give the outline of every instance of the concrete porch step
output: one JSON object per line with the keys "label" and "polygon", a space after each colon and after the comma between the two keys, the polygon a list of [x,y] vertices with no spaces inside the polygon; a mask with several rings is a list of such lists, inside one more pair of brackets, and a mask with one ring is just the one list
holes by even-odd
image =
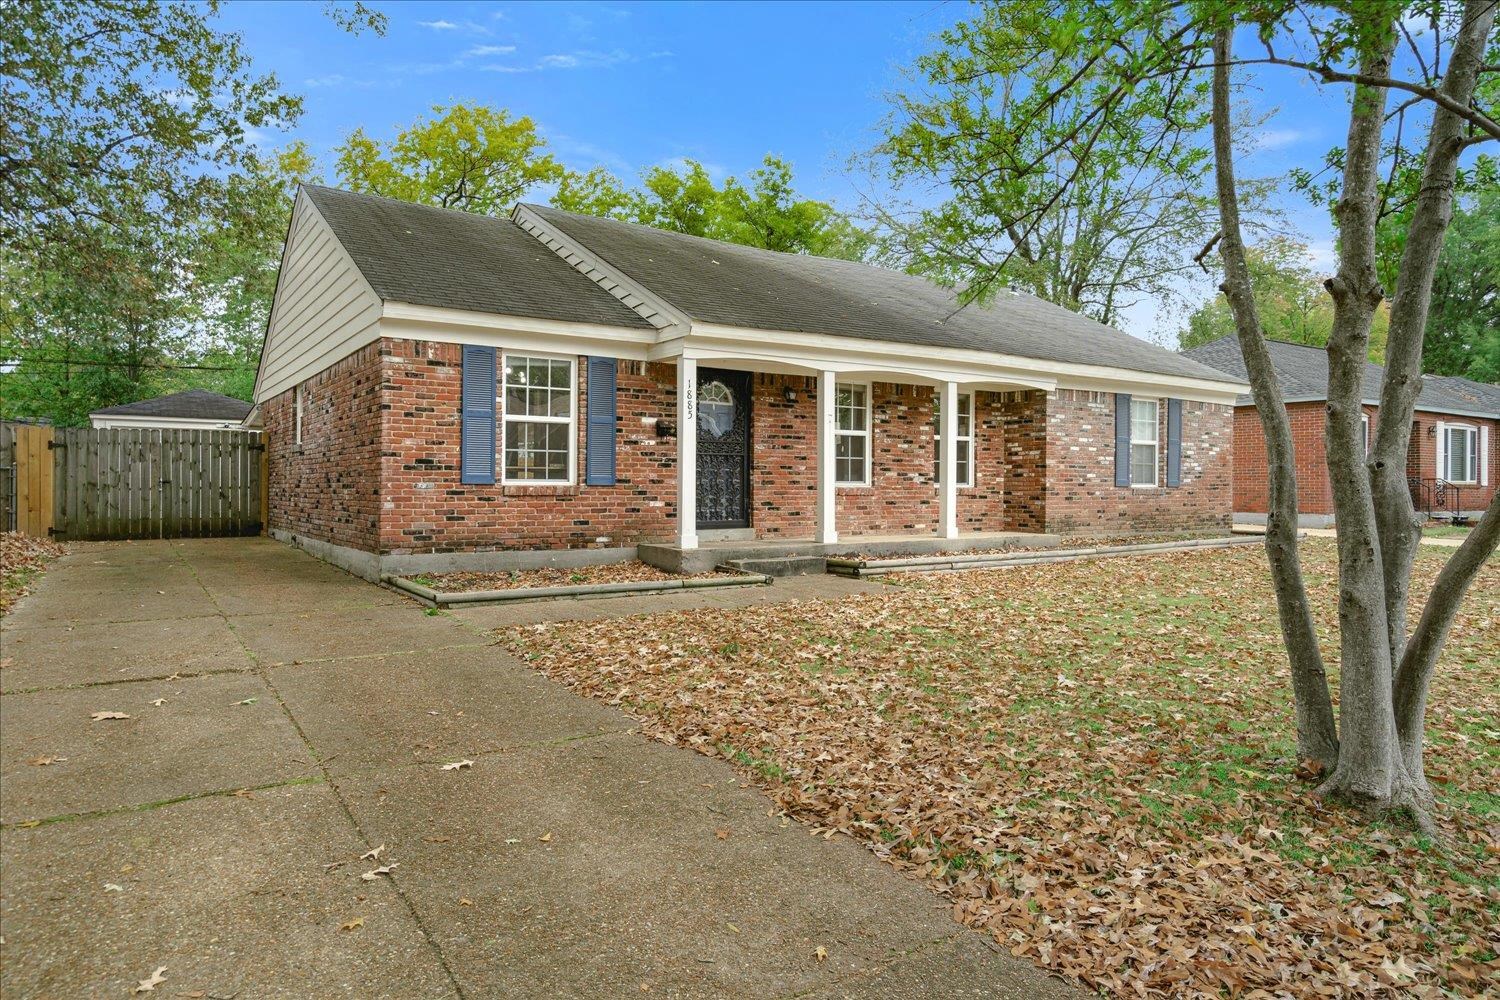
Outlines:
{"label": "concrete porch step", "polygon": [[772,577],[780,577],[823,574],[827,572],[827,558],[821,555],[787,555],[755,558],[743,558],[726,560],[725,565],[743,572],[756,573]]}

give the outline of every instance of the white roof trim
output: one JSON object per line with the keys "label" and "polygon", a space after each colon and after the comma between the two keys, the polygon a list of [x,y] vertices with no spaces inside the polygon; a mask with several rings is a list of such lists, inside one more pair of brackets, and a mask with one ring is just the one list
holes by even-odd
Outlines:
{"label": "white roof trim", "polygon": [[[1464,416],[1479,419],[1500,420],[1500,413],[1439,406],[1425,406],[1420,403],[1413,408],[1413,413],[1429,413]],[[1322,395],[1313,394],[1288,397],[1283,398],[1284,405],[1326,401],[1326,394]],[[1380,402],[1378,398],[1363,398],[1360,404],[1379,410]],[[1254,400],[1236,401],[1236,407],[1255,407]],[[1249,395],[1242,392],[1241,396]]]}

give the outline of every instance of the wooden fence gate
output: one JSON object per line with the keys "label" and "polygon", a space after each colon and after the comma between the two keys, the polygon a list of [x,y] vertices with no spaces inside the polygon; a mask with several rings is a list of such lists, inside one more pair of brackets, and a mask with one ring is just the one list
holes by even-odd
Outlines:
{"label": "wooden fence gate", "polygon": [[266,476],[261,435],[247,431],[63,428],[0,424],[0,512],[7,520],[0,527],[63,540],[197,537],[259,534],[263,529]]}
{"label": "wooden fence gate", "polygon": [[0,530],[21,532],[45,538],[54,522],[54,482],[53,453],[50,448],[54,432],[52,427],[4,423],[0,427]]}

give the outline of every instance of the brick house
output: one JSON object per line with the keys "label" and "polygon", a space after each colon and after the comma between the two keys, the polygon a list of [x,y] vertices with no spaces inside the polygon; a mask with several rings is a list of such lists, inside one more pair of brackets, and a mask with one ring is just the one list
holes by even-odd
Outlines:
{"label": "brick house", "polygon": [[[1500,456],[1500,387],[1457,377],[1425,376],[1413,417],[1407,469],[1415,506],[1437,517],[1462,513],[1474,518],[1482,514],[1494,494],[1491,470]],[[1269,348],[1292,426],[1299,505],[1299,521],[1305,526],[1321,527],[1333,524],[1334,510],[1326,462],[1325,438],[1327,387],[1327,352],[1322,348],[1271,340]],[[1234,416],[1234,507],[1236,520],[1263,524],[1269,506],[1265,440],[1256,408],[1248,395],[1237,401]],[[1183,353],[1187,356],[1242,380],[1247,370],[1236,338],[1226,337]],[[1384,375],[1383,367],[1367,362],[1363,383],[1365,441],[1368,449],[1379,420],[1379,398]]]}
{"label": "brick house", "polygon": [[1230,521],[1233,405],[1242,381],[1026,295],[1002,293],[993,305],[958,310],[954,293],[917,277],[856,263],[768,252],[523,204],[506,220],[309,186],[297,196],[257,379],[253,419],[264,427],[269,451],[271,532],[367,576],[422,567],[497,568],[606,561],[653,549],[681,554],[736,540],[847,551],[872,538],[923,537],[956,548],[1014,532],[1155,533],[1227,529]]}

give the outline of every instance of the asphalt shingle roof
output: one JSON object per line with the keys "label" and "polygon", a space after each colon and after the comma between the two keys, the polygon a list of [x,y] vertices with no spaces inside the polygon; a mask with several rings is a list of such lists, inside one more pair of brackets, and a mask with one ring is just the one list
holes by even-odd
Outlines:
{"label": "asphalt shingle roof", "polygon": [[160,397],[112,406],[93,411],[91,415],[147,416],[221,420],[241,420],[250,412],[251,404],[242,400],[205,390],[193,389]]}
{"label": "asphalt shingle roof", "polygon": [[1141,372],[1224,381],[1219,371],[1027,294],[1001,292],[991,305],[959,308],[956,292],[919,277],[861,263],[755,249],[541,206],[526,207],[694,320],[746,328],[863,338],[926,347],[969,349],[1049,361],[1122,368]]}
{"label": "asphalt shingle roof", "polygon": [[[1271,340],[1267,345],[1284,397],[1289,401],[1319,400],[1327,398],[1328,358],[1324,348]],[[1500,418],[1500,387],[1456,377],[1424,376],[1423,387],[1416,404],[1418,410],[1456,413]],[[1248,381],[1246,368],[1236,337],[1226,337],[1186,351],[1184,355],[1243,381]],[[1366,362],[1363,380],[1363,401],[1378,404],[1384,375],[1383,366]],[[1240,396],[1238,405],[1249,405],[1254,401],[1248,396]]]}
{"label": "asphalt shingle roof", "polygon": [[651,325],[506,217],[496,218],[312,185],[303,188],[377,295],[383,300],[505,315],[607,325],[632,329],[653,329]]}

